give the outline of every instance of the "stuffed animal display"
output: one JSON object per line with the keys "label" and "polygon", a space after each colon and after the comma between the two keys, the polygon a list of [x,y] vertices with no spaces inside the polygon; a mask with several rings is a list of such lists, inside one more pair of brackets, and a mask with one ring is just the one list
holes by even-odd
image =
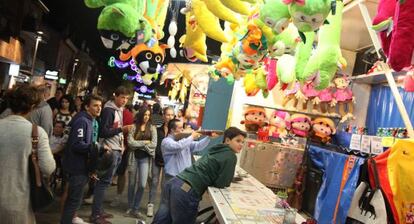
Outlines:
{"label": "stuffed animal display", "polygon": [[274,111],[269,121],[269,125],[268,130],[269,136],[276,137],[286,137],[290,128],[290,117],[289,113],[282,111]]}
{"label": "stuffed animal display", "polygon": [[162,31],[166,17],[169,1],[167,0],[85,0],[85,5],[90,8],[97,8],[104,7],[101,12],[98,18],[97,28],[101,35],[101,39],[105,47],[109,49],[129,51],[135,44],[146,43],[152,38],[161,39],[164,35]]}
{"label": "stuffed animal display", "polygon": [[241,121],[241,124],[244,124],[246,131],[253,132],[257,132],[258,130],[266,125],[267,121],[266,113],[264,108],[260,107],[259,107],[250,106],[245,109],[243,116],[244,114],[244,120]]}
{"label": "stuffed animal display", "polygon": [[[322,143],[326,143],[331,141],[331,137],[336,134],[336,125],[332,119],[325,117],[314,117],[313,120],[310,116],[300,113],[295,113],[291,115],[287,112],[282,110],[274,110],[266,111],[264,108],[256,106],[247,106],[243,114],[244,118],[240,123],[245,125],[245,131],[256,132],[262,136],[265,132],[269,137],[278,138],[288,138],[296,136],[297,137],[307,138],[309,137],[314,141]],[[267,122],[267,112],[269,115],[269,119]]]}
{"label": "stuffed animal display", "polygon": [[355,101],[355,98],[349,86],[350,82],[346,75],[340,75],[334,79],[333,83],[334,83],[336,87],[336,91],[333,95],[334,99],[332,101],[332,105],[334,105],[338,104],[339,109],[339,113],[342,117],[341,123],[342,122],[344,122],[349,119],[354,119],[353,112],[353,105]]}
{"label": "stuffed animal display", "polygon": [[312,140],[319,142],[325,143],[330,142],[331,138],[331,136],[335,134],[336,132],[335,124],[334,123],[331,119],[327,118],[317,117],[319,118],[315,118],[312,122],[312,137],[311,135]]}
{"label": "stuffed animal display", "polygon": [[309,116],[302,114],[292,114],[290,120],[290,124],[291,130],[290,130],[292,134],[301,137],[308,137],[309,131],[311,130],[312,124],[311,119]]}

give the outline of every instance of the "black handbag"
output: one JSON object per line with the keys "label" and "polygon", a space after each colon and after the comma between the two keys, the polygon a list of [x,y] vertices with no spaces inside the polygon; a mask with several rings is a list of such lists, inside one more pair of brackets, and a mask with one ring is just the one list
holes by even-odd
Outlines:
{"label": "black handbag", "polygon": [[42,176],[39,165],[38,160],[38,144],[39,140],[38,131],[37,125],[33,124],[32,127],[32,134],[31,138],[32,146],[32,153],[29,157],[29,167],[30,189],[30,198],[33,212],[37,212],[45,208],[49,205],[54,201],[54,196],[46,180]]}

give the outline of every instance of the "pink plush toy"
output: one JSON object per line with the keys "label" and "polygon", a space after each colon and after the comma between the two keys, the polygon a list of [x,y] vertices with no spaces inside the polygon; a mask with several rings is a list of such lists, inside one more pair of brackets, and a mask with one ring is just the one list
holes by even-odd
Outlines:
{"label": "pink plush toy", "polygon": [[265,69],[267,72],[266,80],[267,82],[267,89],[270,91],[275,87],[278,82],[278,80],[276,72],[277,64],[277,60],[275,59],[269,58],[265,58],[264,62],[265,68]]}
{"label": "pink plush toy", "polygon": [[412,66],[412,61],[414,49],[414,12],[414,0],[399,0],[396,5],[392,38],[390,46],[389,55],[389,62],[391,66],[395,71],[399,71],[406,67]]}
{"label": "pink plush toy", "polygon": [[289,121],[290,117],[289,113],[282,111],[275,111],[270,119],[269,124],[269,136],[278,137],[283,137],[287,136],[288,133],[287,130],[290,129],[290,123]]}
{"label": "pink plush toy", "polygon": [[329,105],[333,99],[333,84],[331,83],[329,87],[319,92],[318,96],[313,100],[313,104],[319,104],[320,111],[323,113],[328,113],[326,112],[332,113],[334,112],[334,108]]}
{"label": "pink plush toy", "polygon": [[[336,91],[333,96],[334,96],[334,98],[331,105],[335,105],[338,104],[339,106],[339,113],[342,117],[341,123],[342,122],[344,122],[349,119],[353,119],[353,107],[354,99],[352,91],[350,87],[349,86],[350,82],[347,76],[338,74],[339,76],[336,77],[333,81],[336,87]],[[347,107],[347,112],[346,110]]]}
{"label": "pink plush toy", "polygon": [[391,42],[392,36],[391,29],[394,27],[392,27],[396,4],[396,0],[380,0],[378,4],[378,8],[376,17],[373,20],[373,29],[379,32],[380,38],[381,38],[382,46],[383,49],[385,54],[388,55],[389,51],[389,47]]}
{"label": "pink plush toy", "polygon": [[300,137],[307,137],[308,135],[312,125],[311,118],[303,114],[293,114],[291,117],[290,121],[291,129],[292,134],[293,134]]}
{"label": "pink plush toy", "polygon": [[[313,85],[313,82],[307,82],[301,87],[301,91],[305,97],[305,99],[303,103],[302,109],[306,111],[308,108],[307,103],[308,105],[308,101],[312,101],[314,98],[318,96],[320,91],[316,90]],[[313,104],[311,109],[312,111],[313,109]]]}

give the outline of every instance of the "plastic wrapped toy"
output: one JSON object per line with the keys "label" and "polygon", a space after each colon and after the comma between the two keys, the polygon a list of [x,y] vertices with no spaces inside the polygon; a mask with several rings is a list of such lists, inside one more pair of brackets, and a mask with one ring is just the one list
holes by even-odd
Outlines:
{"label": "plastic wrapped toy", "polygon": [[290,117],[289,113],[282,111],[275,111],[269,121],[269,136],[276,137],[283,137],[287,136],[288,132],[289,131],[286,131],[290,129],[290,125],[289,121]]}

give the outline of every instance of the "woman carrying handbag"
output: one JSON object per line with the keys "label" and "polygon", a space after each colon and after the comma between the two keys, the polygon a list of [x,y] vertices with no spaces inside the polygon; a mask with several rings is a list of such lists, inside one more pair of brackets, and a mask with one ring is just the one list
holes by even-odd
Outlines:
{"label": "woman carrying handbag", "polygon": [[[30,199],[30,194],[29,159],[32,153],[32,125],[26,118],[35,106],[41,101],[37,89],[34,87],[24,85],[9,93],[9,101],[8,105],[13,113],[0,121],[0,179],[2,183],[0,186],[0,215],[2,224],[30,224],[35,223],[35,220]],[[40,171],[43,176],[47,176],[51,175],[55,168],[55,162],[50,148],[47,134],[41,127],[37,127],[38,136],[37,149],[37,161]]]}

